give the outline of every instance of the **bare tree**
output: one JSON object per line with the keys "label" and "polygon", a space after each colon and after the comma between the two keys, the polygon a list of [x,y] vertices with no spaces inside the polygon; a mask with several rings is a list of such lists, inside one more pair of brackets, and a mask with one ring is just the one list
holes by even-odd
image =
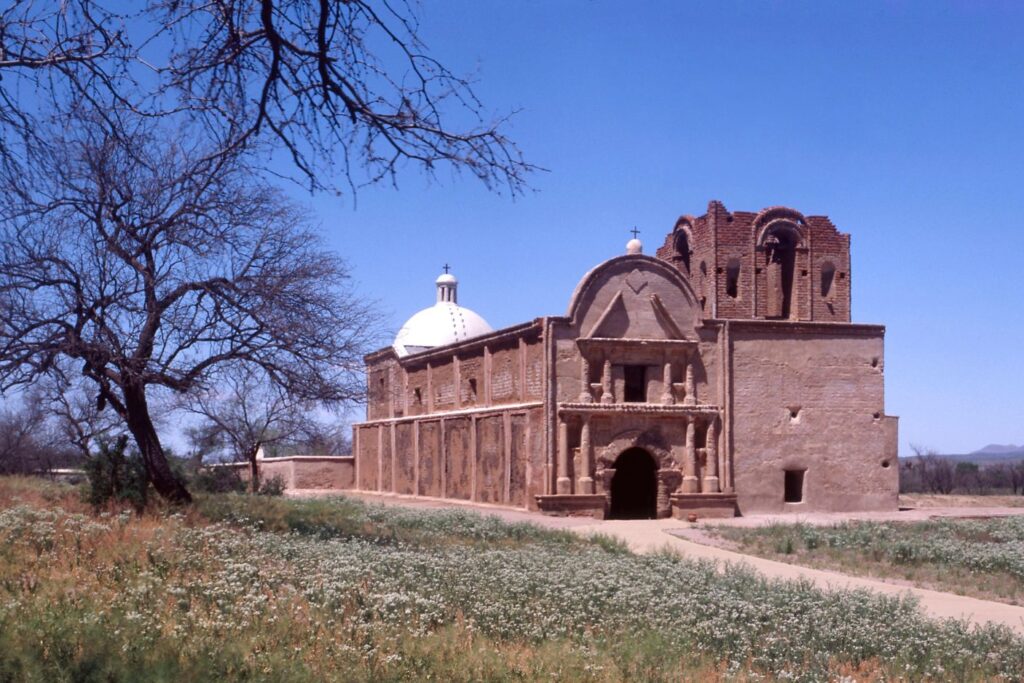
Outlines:
{"label": "bare tree", "polygon": [[53,416],[48,410],[47,397],[40,386],[31,386],[16,400],[6,401],[0,412],[0,474],[38,474],[55,468],[75,464],[80,458],[70,447],[55,424]]}
{"label": "bare tree", "polygon": [[306,424],[302,432],[288,442],[285,447],[297,454],[304,455],[315,455],[338,456],[351,454],[351,426],[341,422],[310,419]]}
{"label": "bare tree", "polygon": [[982,480],[980,474],[980,469],[978,464],[970,461],[960,461],[955,464],[953,476],[954,488],[966,493],[970,493],[983,494]]}
{"label": "bare tree", "polygon": [[386,180],[393,182],[404,164],[417,167],[432,175],[442,166],[471,173],[488,187],[521,194],[532,167],[503,132],[508,116],[489,116],[465,77],[458,76],[430,55],[421,38],[416,12],[405,0],[149,0],[121,11],[86,0],[24,0],[0,11],[0,122],[9,136],[0,135],[0,152],[7,164],[27,170],[41,119],[73,102],[83,102],[105,113],[115,123],[120,110],[160,119],[192,138],[205,140],[210,154],[236,155],[241,148],[263,154],[278,149],[311,189],[336,189],[335,178],[350,188]]}
{"label": "bare tree", "polygon": [[62,359],[72,359],[95,388],[97,410],[112,407],[135,439],[155,488],[165,499],[190,501],[188,492],[170,470],[152,419],[149,390],[157,387],[183,394],[202,384],[221,364],[245,362],[258,367],[293,396],[338,405],[360,397],[362,356],[377,323],[369,307],[344,286],[348,275],[344,262],[324,249],[318,236],[308,228],[308,217],[252,171],[240,155],[210,155],[201,142],[170,136],[147,120],[124,111],[98,112],[84,106],[64,116],[65,127],[48,131],[48,144],[36,151],[37,174],[31,179],[0,173],[0,361],[0,392],[56,372]]}
{"label": "bare tree", "polygon": [[956,474],[954,465],[949,459],[939,456],[935,450],[911,443],[911,448],[914,452],[916,457],[915,469],[919,472],[919,476],[925,490],[933,493],[950,494],[954,490],[956,483]]}
{"label": "bare tree", "polygon": [[293,397],[279,385],[271,381],[258,366],[239,364],[227,366],[209,380],[207,387],[190,393],[184,400],[185,409],[201,418],[200,431],[207,440],[217,439],[226,446],[233,460],[249,463],[251,491],[259,491],[260,483],[257,456],[260,448],[296,439],[302,434],[311,420],[309,415],[314,409],[313,402]]}
{"label": "bare tree", "polygon": [[31,400],[14,407],[6,406],[0,413],[0,474],[23,474],[37,470],[43,445],[39,443],[39,436],[45,426],[45,413],[39,409],[39,404]]}
{"label": "bare tree", "polygon": [[123,430],[123,423],[113,411],[101,410],[85,379],[71,373],[72,368],[58,362],[58,368],[43,378],[40,384],[43,399],[56,429],[66,443],[74,447],[82,457],[90,457],[101,439],[112,437]]}

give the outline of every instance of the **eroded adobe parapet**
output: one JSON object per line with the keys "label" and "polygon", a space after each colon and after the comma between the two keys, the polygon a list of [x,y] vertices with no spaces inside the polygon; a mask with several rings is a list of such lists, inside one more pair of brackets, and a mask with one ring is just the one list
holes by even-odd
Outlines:
{"label": "eroded adobe parapet", "polygon": [[755,319],[834,322],[850,322],[851,281],[850,235],[839,231],[827,216],[806,216],[789,207],[770,207],[757,212],[729,212],[721,202],[712,199],[704,216],[681,216],[656,253],[657,257],[671,263],[688,278],[697,294],[706,317],[722,319]]}

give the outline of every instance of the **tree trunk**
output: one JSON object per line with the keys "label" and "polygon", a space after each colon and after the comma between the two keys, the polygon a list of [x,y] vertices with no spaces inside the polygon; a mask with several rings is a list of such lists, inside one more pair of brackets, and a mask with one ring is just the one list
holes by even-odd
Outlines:
{"label": "tree trunk", "polygon": [[150,417],[144,387],[130,385],[123,387],[124,403],[127,425],[135,440],[142,456],[149,478],[159,495],[170,502],[183,504],[192,503],[192,498],[188,491],[171,470]]}
{"label": "tree trunk", "polygon": [[247,453],[250,469],[250,475],[251,491],[254,495],[259,492],[260,482],[257,458],[260,446],[259,442],[255,446],[250,448]]}

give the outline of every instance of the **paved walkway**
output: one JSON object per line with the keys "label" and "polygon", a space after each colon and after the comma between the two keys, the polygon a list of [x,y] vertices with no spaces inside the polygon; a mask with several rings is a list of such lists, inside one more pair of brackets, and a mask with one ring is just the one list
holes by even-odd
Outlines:
{"label": "paved walkway", "polygon": [[[693,526],[679,520],[614,520],[598,521],[588,518],[555,517],[495,506],[397,496],[344,492],[344,495],[378,503],[422,508],[465,507],[512,522],[527,522],[550,528],[567,529],[584,535],[598,533],[622,539],[636,552],[649,552],[668,548],[686,557],[710,560],[720,563],[747,564],[766,577],[785,579],[807,579],[824,589],[866,589],[888,595],[915,594],[925,611],[934,617],[966,619],[973,623],[998,622],[1024,634],[1024,607],[914,587],[907,583],[852,576],[832,571],[813,569],[743,554],[726,549],[698,543],[674,534],[687,532]],[[932,508],[895,513],[784,515],[767,515],[713,521],[719,523],[754,526],[783,521],[825,524],[847,519],[890,519],[911,520],[939,516],[977,517],[1024,513],[1021,508]],[[289,495],[299,497],[337,494],[333,492],[293,491]]]}

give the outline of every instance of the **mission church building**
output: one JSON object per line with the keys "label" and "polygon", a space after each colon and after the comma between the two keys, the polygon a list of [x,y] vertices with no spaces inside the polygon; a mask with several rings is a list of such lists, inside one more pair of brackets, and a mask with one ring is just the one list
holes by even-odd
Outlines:
{"label": "mission church building", "polygon": [[893,510],[898,506],[897,419],[884,412],[883,326],[851,323],[850,240],[827,219],[776,206],[757,212],[730,212],[716,200],[702,217],[682,216],[653,255],[645,255],[635,235],[624,253],[598,265],[580,280],[564,316],[547,316],[497,331],[458,301],[458,281],[447,271],[436,280],[437,303],[408,319],[391,346],[366,356],[369,396],[366,421],[354,426],[354,489],[485,503],[549,512],[622,518],[730,516],[755,512]]}

